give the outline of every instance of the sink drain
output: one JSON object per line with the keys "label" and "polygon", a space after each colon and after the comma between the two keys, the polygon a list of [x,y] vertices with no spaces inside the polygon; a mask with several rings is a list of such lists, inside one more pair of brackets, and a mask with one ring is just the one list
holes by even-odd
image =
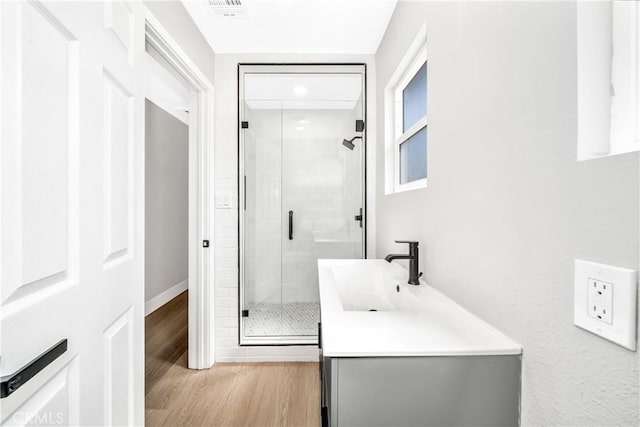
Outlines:
{"label": "sink drain", "polygon": [[368,311],[372,312],[376,312],[379,310],[375,309],[370,309]]}

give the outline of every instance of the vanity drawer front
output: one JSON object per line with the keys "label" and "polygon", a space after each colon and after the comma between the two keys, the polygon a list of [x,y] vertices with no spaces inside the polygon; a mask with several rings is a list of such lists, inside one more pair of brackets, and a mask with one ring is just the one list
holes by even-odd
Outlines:
{"label": "vanity drawer front", "polygon": [[337,407],[331,409],[336,412],[332,424],[345,426],[360,425],[377,426],[402,425],[441,426],[449,425],[464,426],[519,426],[521,356],[516,355],[503,356],[408,357],[339,358],[334,375],[337,385]]}

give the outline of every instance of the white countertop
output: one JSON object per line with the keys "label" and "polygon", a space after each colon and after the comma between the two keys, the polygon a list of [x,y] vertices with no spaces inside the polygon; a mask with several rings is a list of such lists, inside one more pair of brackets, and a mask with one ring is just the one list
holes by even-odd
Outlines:
{"label": "white countertop", "polygon": [[[323,356],[340,357],[397,356],[453,356],[476,355],[517,355],[522,353],[521,346],[423,281],[417,286],[407,284],[408,272],[397,264],[377,259],[373,260],[318,260],[322,331]],[[366,311],[370,308],[381,310],[374,312]]]}

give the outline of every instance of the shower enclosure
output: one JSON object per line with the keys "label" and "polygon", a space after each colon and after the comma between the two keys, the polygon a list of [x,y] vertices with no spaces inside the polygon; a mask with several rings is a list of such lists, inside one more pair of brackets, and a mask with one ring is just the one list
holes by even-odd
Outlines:
{"label": "shower enclosure", "polygon": [[366,215],[365,202],[365,65],[239,65],[239,234],[240,239],[239,338],[241,345],[316,344],[319,315],[317,259],[365,258]]}

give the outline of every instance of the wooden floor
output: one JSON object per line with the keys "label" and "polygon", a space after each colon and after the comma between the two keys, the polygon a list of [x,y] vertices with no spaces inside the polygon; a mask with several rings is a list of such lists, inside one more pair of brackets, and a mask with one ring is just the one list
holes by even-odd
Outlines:
{"label": "wooden floor", "polygon": [[319,410],[319,392],[318,367],[316,363],[219,363],[209,370],[197,371],[187,369],[187,291],[146,317],[146,426],[316,426],[320,425]]}

